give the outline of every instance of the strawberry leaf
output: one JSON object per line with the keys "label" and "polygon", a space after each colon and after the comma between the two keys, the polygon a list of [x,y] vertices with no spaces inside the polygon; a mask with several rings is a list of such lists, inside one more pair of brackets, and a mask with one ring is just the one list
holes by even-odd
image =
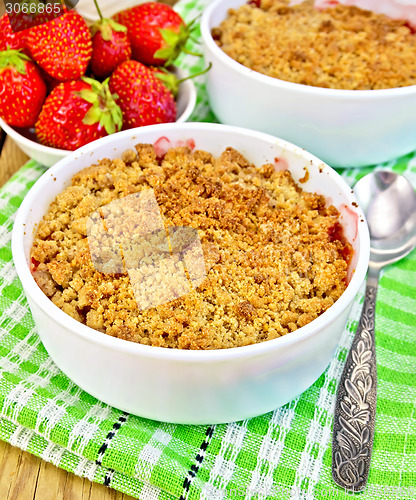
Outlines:
{"label": "strawberry leaf", "polygon": [[160,32],[163,39],[166,43],[168,46],[173,47],[178,43],[179,39],[180,38],[178,33],[168,29],[160,28],[159,31]]}
{"label": "strawberry leaf", "polygon": [[112,119],[118,131],[119,130],[120,130],[122,126],[123,119],[121,109],[118,105],[115,105],[110,111]]}
{"label": "strawberry leaf", "polygon": [[18,50],[9,49],[0,52],[0,68],[2,68],[10,66],[15,68],[18,72],[22,74],[26,74],[26,62],[31,60],[27,55]]}
{"label": "strawberry leaf", "polygon": [[113,134],[116,130],[116,128],[110,113],[105,113],[101,115],[100,124],[104,127],[108,134]]}
{"label": "strawberry leaf", "polygon": [[79,94],[81,98],[90,103],[95,104],[93,103],[98,103],[98,97],[96,92],[92,90],[84,89],[77,94]]}
{"label": "strawberry leaf", "polygon": [[108,19],[108,21],[112,29],[117,32],[127,32],[127,27],[119,23],[112,19]]}
{"label": "strawberry leaf", "polygon": [[112,31],[113,33],[111,26],[107,23],[102,23],[100,31],[101,31],[102,38],[107,41],[111,40],[112,36]]}
{"label": "strawberry leaf", "polygon": [[159,30],[162,37],[165,43],[165,47],[158,50],[154,53],[154,58],[161,59],[166,61],[164,65],[167,66],[171,64],[179,55],[183,49],[189,36],[189,31],[187,26],[181,26],[179,33],[173,31],[168,29],[160,28]]}
{"label": "strawberry leaf", "polygon": [[92,125],[96,123],[101,122],[101,112],[99,106],[96,106],[92,105],[85,115],[83,121],[84,124],[88,125]]}
{"label": "strawberry leaf", "polygon": [[155,77],[159,79],[172,93],[175,97],[177,95],[179,87],[179,83],[178,79],[175,74],[169,71],[165,68],[162,67],[154,72]]}
{"label": "strawberry leaf", "polygon": [[98,123],[104,128],[108,134],[121,130],[123,121],[121,109],[114,100],[118,97],[112,94],[109,88],[109,77],[102,84],[96,80],[86,77],[81,78],[92,87],[89,89],[83,89],[79,94],[83,99],[92,104],[92,105],[87,112],[82,122],[87,125],[91,125]]}

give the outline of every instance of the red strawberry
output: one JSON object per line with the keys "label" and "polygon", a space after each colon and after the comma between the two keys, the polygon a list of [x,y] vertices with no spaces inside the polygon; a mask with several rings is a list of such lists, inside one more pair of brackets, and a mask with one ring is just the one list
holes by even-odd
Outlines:
{"label": "red strawberry", "polygon": [[17,50],[9,49],[4,51],[0,52],[0,115],[8,124],[18,127],[30,127],[34,125],[46,96],[46,85],[43,80],[38,69],[28,56]]}
{"label": "red strawberry", "polygon": [[110,75],[119,64],[131,58],[131,45],[127,33],[127,28],[111,19],[104,19],[98,5],[97,0],[94,1],[100,19],[90,27],[92,36],[92,49],[91,70],[96,77],[106,77]]}
{"label": "red strawberry", "polygon": [[110,78],[110,90],[118,95],[117,101],[123,113],[123,128],[127,129],[151,124],[173,122],[176,118],[176,104],[173,95],[167,88],[154,74],[152,70],[137,61],[130,60],[119,65]]}
{"label": "red strawberry", "polygon": [[65,82],[58,85],[47,98],[38,119],[36,126],[36,132],[38,139],[41,143],[49,146],[67,150],[74,150],[81,146],[121,129],[122,121],[121,111],[110,92],[107,79],[104,83],[85,77],[81,80]]}
{"label": "red strawberry", "polygon": [[26,48],[25,44],[26,32],[24,31],[14,32],[11,27],[8,15],[4,13],[4,15],[0,17],[0,51],[6,50],[8,48],[17,50],[21,49],[24,53]]}
{"label": "red strawberry", "polygon": [[183,20],[169,5],[156,2],[146,2],[120,12],[112,17],[118,22],[126,26],[128,30],[128,35],[131,43],[133,54],[133,58],[147,65],[169,65],[175,60],[183,49],[189,36],[193,23],[187,27]]}
{"label": "red strawberry", "polygon": [[60,81],[74,80],[79,78],[84,75],[91,58],[92,51],[91,36],[87,25],[81,15],[72,10],[53,20],[31,29],[28,32],[26,43],[34,60],[51,76]]}

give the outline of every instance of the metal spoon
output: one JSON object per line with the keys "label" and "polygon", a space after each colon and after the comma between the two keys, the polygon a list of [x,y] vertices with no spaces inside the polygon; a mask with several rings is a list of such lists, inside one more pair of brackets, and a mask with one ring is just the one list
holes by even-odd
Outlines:
{"label": "metal spoon", "polygon": [[364,303],[359,325],[350,350],[341,379],[337,395],[334,419],[332,456],[332,475],[335,482],[347,490],[358,492],[365,489],[369,471],[373,442],[375,422],[377,377],[374,334],[375,318],[375,306],[379,275],[382,268],[406,256],[416,245],[416,193],[409,181],[401,175],[388,171],[375,171],[359,180],[354,187],[354,192],[366,215],[370,233],[371,248],[366,290]]}

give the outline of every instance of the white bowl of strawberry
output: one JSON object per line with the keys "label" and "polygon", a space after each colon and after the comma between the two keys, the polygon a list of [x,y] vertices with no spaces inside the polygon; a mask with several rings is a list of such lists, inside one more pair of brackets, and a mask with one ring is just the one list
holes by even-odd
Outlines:
{"label": "white bowl of strawberry", "polygon": [[160,123],[184,122],[191,116],[196,100],[196,91],[191,79],[173,63],[184,48],[191,29],[169,5],[152,2],[146,2],[118,13],[110,19],[103,18],[96,3],[99,20],[89,27],[78,12],[71,10],[52,20],[24,30],[14,32],[7,13],[0,18],[0,125],[27,155],[48,167],[52,165],[72,151],[95,140],[118,131]]}

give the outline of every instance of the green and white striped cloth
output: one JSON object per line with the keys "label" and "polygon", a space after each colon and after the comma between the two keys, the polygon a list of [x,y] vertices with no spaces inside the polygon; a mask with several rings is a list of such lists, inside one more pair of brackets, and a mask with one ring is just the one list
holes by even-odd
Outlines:
{"label": "green and white striped cloth", "polygon": [[[108,406],[81,390],[55,366],[40,341],[12,261],[10,242],[15,213],[29,188],[44,171],[43,167],[30,160],[0,191],[0,438],[71,472],[109,486],[143,500],[213,499],[344,499],[351,495],[334,484],[331,478],[331,440],[335,395],[345,360],[360,314],[362,295],[358,296],[334,358],[322,376],[301,396],[273,412],[248,420],[223,425],[203,426],[176,425],[143,419]],[[378,365],[378,393],[376,431],[369,480],[366,491],[358,495],[362,499],[416,499],[416,251],[403,260],[387,269],[381,278],[376,311],[376,342]],[[345,170],[343,175],[350,184],[374,168],[387,168],[405,174],[416,188],[416,152],[388,164],[356,170]],[[198,104],[192,119],[196,121],[216,120],[209,110],[202,77],[198,82]],[[179,1],[178,10],[189,20],[195,17],[208,1]],[[200,59],[188,56],[181,59],[181,66],[193,73],[204,65]]]}

